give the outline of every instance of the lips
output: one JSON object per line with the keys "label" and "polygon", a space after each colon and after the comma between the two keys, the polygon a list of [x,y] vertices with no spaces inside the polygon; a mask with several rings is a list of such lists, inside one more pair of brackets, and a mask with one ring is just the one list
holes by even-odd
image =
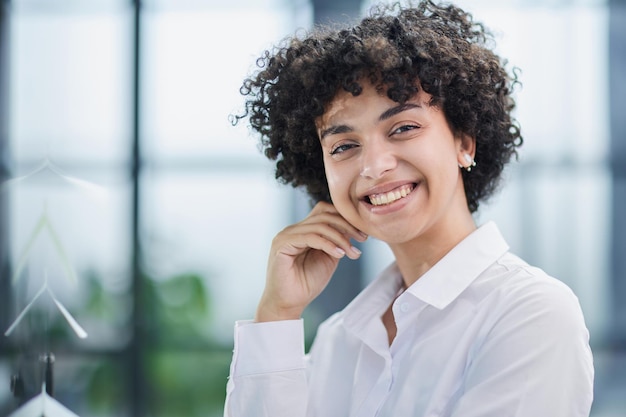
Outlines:
{"label": "lips", "polygon": [[371,205],[375,206],[382,206],[390,204],[405,197],[411,193],[415,188],[417,184],[404,184],[400,186],[388,191],[381,193],[370,194],[366,198]]}

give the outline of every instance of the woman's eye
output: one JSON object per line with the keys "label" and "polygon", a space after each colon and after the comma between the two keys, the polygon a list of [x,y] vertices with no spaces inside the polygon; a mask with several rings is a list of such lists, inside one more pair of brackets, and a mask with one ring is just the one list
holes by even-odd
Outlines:
{"label": "woman's eye", "polygon": [[331,155],[335,155],[340,154],[349,150],[357,146],[356,144],[342,144],[333,148],[330,152]]}
{"label": "woman's eye", "polygon": [[419,128],[419,126],[415,125],[402,125],[393,131],[392,134],[399,134],[407,132]]}

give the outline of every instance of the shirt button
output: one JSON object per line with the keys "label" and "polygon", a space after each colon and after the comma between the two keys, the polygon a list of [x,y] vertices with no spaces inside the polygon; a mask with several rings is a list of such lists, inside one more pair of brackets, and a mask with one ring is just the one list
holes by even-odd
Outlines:
{"label": "shirt button", "polygon": [[409,304],[405,302],[400,305],[400,311],[404,313],[408,312],[410,308]]}

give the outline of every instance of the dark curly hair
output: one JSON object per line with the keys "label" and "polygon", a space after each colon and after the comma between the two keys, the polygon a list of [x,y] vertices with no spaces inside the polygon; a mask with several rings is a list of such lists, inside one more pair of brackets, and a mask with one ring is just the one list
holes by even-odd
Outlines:
{"label": "dark curly hair", "polygon": [[352,27],[339,29],[320,25],[302,36],[287,38],[272,51],[266,51],[257,61],[258,71],[242,83],[241,94],[247,97],[243,114],[234,117],[233,124],[248,116],[251,127],[261,135],[261,145],[267,157],[276,161],[276,178],[295,187],[304,186],[313,201],[331,201],[325,174],[321,147],[315,123],[341,89],[357,96],[363,91],[359,80],[367,79],[379,88],[385,89],[390,100],[402,103],[414,96],[420,88],[433,97],[430,104],[442,108],[452,131],[457,134],[463,133],[475,138],[477,166],[470,172],[462,171],[469,210],[475,213],[480,203],[496,190],[504,168],[523,141],[518,124],[510,113],[516,106],[511,92],[518,81],[515,69],[509,74],[504,67],[506,63],[488,47],[494,39],[482,24],[474,22],[470,14],[452,5],[438,5],[430,1],[422,1],[415,5],[405,7],[398,4],[374,7],[368,16]]}

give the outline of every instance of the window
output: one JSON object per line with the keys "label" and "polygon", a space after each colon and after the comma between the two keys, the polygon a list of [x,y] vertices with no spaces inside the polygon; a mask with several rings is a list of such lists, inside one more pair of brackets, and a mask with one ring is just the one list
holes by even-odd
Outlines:
{"label": "window", "polygon": [[[25,399],[41,393],[43,378],[42,354],[54,353],[54,396],[78,415],[123,416],[221,416],[231,350],[233,320],[252,316],[263,285],[267,251],[275,233],[308,210],[299,194],[274,182],[271,164],[259,155],[256,141],[243,124],[231,127],[228,115],[242,110],[238,88],[260,52],[294,30],[311,26],[314,8],[305,0],[232,1],[158,0],[113,0],[71,1],[15,0],[0,3],[0,372],[0,415],[7,415],[20,405],[8,385],[19,375]],[[499,51],[521,70],[517,114],[525,139],[519,163],[508,171],[504,190],[481,209],[477,221],[496,220],[515,252],[570,285],[579,297],[592,335],[597,383],[593,417],[608,416],[626,407],[623,397],[625,356],[623,347],[611,351],[611,320],[617,306],[611,303],[611,206],[615,187],[611,164],[609,61],[609,4],[604,0],[458,1],[494,31]],[[361,247],[366,254],[353,271],[364,285],[391,260],[390,250],[371,239]],[[309,325],[324,319],[325,309],[312,310]]]}
{"label": "window", "polygon": [[243,109],[238,89],[260,51],[296,28],[310,26],[311,14],[307,2],[238,0],[233,2],[145,1],[140,9],[130,2],[109,0],[88,3],[17,0],[2,14],[9,67],[10,91],[1,94],[8,99],[9,174],[0,187],[2,212],[11,231],[3,240],[9,244],[3,286],[11,291],[0,296],[4,305],[0,315],[3,331],[12,328],[0,343],[0,413],[7,416],[21,401],[10,395],[9,381],[18,374],[24,390],[22,401],[41,392],[43,379],[40,354],[54,354],[54,397],[78,415],[139,415],[166,416],[221,415],[232,345],[233,320],[252,315],[262,286],[269,240],[258,237],[272,235],[290,221],[289,203],[292,191],[274,184],[272,167],[259,154],[255,139],[249,136],[244,124],[234,128],[228,116]]}

